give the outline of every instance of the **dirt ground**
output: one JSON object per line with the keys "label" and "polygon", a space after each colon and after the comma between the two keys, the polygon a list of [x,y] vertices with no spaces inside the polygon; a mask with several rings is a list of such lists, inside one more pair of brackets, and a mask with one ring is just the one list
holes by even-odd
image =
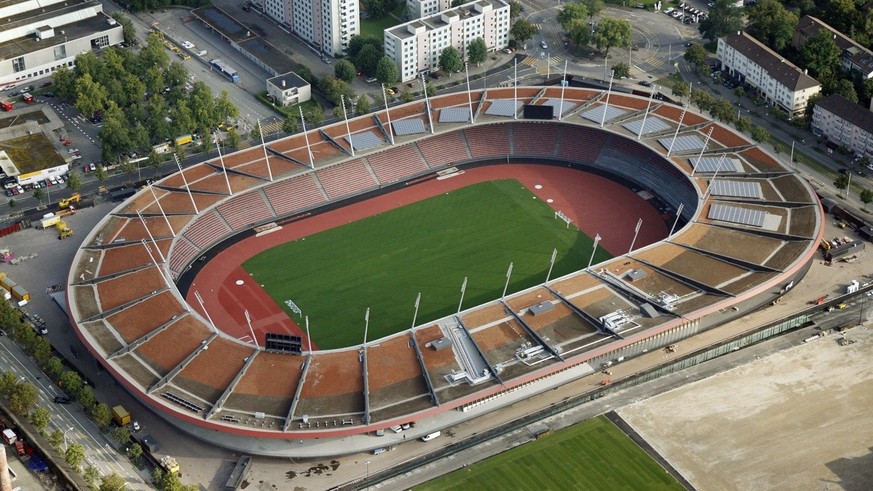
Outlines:
{"label": "dirt ground", "polygon": [[857,342],[847,346],[838,345],[838,334],[819,339],[621,409],[620,415],[698,489],[828,489],[867,490],[873,482],[873,365],[873,327],[857,327],[847,332],[844,337]]}

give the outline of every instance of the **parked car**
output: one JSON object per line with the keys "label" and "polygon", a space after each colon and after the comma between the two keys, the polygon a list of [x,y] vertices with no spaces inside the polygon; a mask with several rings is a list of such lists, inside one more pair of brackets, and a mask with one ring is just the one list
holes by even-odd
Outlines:
{"label": "parked car", "polygon": [[71,399],[67,396],[58,396],[54,397],[53,402],[60,404],[69,404],[71,403]]}

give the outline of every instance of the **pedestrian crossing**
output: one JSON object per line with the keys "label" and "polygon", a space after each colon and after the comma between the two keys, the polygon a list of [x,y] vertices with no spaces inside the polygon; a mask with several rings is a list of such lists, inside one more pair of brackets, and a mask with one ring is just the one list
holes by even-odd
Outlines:
{"label": "pedestrian crossing", "polygon": [[533,67],[545,66],[547,62],[552,66],[563,66],[564,59],[559,56],[553,56],[549,58],[539,58],[528,56],[519,63],[528,66]]}

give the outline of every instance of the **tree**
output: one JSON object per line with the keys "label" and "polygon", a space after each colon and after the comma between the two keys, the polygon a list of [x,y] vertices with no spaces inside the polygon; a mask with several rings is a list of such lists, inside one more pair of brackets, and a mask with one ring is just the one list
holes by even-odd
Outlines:
{"label": "tree", "polygon": [[351,100],[355,94],[353,89],[350,85],[343,81],[331,76],[323,78],[321,85],[321,89],[327,99],[334,105],[339,105],[342,99]]}
{"label": "tree", "polygon": [[175,103],[175,108],[173,112],[173,133],[178,135],[189,134],[196,128],[194,118],[190,107],[185,99],[181,99]]}
{"label": "tree", "polygon": [[68,176],[66,183],[66,188],[67,188],[74,192],[80,190],[82,186],[81,175],[78,171],[71,171]]}
{"label": "tree", "polygon": [[103,160],[107,162],[112,162],[117,161],[121,154],[130,150],[131,146],[129,126],[127,122],[125,114],[114,101],[110,100],[104,116],[104,122],[99,134],[101,141],[101,151]]}
{"label": "tree", "polygon": [[321,125],[324,121],[324,112],[322,108],[318,105],[310,106],[310,110],[304,111],[306,121],[310,122],[313,126],[317,126]]}
{"label": "tree", "polygon": [[483,38],[477,37],[468,44],[467,49],[467,58],[470,63],[474,63],[477,67],[488,58],[488,48]]}
{"label": "tree", "polygon": [[755,38],[761,40],[764,44],[778,52],[783,50],[790,43],[798,22],[798,15],[787,9],[778,0],[761,0],[747,11],[749,22],[745,30]]}
{"label": "tree", "polygon": [[[824,5],[820,13],[822,20],[839,31],[847,33],[852,31],[853,21],[856,17],[856,6],[854,0],[829,0],[826,2],[816,2]],[[863,3],[859,5],[867,5]]]}
{"label": "tree", "polygon": [[820,79],[833,77],[837,72],[841,63],[840,58],[840,49],[835,42],[830,31],[826,29],[821,29],[819,33],[808,39],[801,49],[800,57],[802,66],[808,69],[812,76]]}
{"label": "tree", "polygon": [[62,374],[58,382],[59,386],[66,392],[72,396],[76,397],[84,385],[81,377],[76,371],[68,370]]}
{"label": "tree", "polygon": [[380,58],[382,58],[383,54],[381,49],[370,44],[364,46],[354,59],[356,67],[368,75],[373,76],[376,72]]}
{"label": "tree", "polygon": [[705,48],[701,45],[697,43],[693,43],[688,48],[683,56],[684,59],[695,66],[698,71],[701,67],[706,66],[707,54]]}
{"label": "tree", "polygon": [[432,97],[436,95],[436,90],[434,86],[429,82],[428,81],[425,87],[425,92],[428,97]]}
{"label": "tree", "polygon": [[79,468],[85,457],[85,452],[84,447],[80,444],[74,442],[74,443],[69,444],[65,452],[65,461],[72,467],[78,471]]}
{"label": "tree", "polygon": [[366,11],[370,18],[378,18],[383,17],[395,9],[399,5],[398,0],[364,0],[362,3],[364,10]]}
{"label": "tree", "polygon": [[702,111],[707,111],[711,109],[714,103],[714,99],[712,95],[707,91],[699,89],[692,89],[690,97],[691,103],[695,105]]}
{"label": "tree", "polygon": [[108,427],[111,421],[112,416],[110,407],[105,403],[99,403],[93,408],[92,415],[95,422],[102,430]]}
{"label": "tree", "polygon": [[864,210],[866,210],[868,205],[873,201],[873,191],[865,187],[860,193],[860,199],[864,205]]}
{"label": "tree", "polygon": [[700,23],[698,29],[704,39],[715,40],[731,33],[735,33],[743,29],[742,9],[736,6],[736,2],[732,0],[715,0],[715,5],[709,9],[709,16]]}
{"label": "tree", "polygon": [[143,453],[143,449],[139,443],[134,443],[129,447],[128,454],[129,458],[132,459],[135,465],[139,466],[139,460]]}
{"label": "tree", "polygon": [[129,431],[126,426],[121,426],[115,428],[112,433],[113,437],[119,445],[124,446],[128,444],[131,440],[131,436]]}
{"label": "tree", "polygon": [[732,123],[736,117],[734,106],[726,99],[720,97],[715,100],[710,110],[711,114],[720,121]]}
{"label": "tree", "polygon": [[[359,35],[355,35],[350,38],[349,45],[347,49],[347,54],[352,60],[356,60],[356,58],[366,45],[373,46],[376,50],[381,51],[382,47],[382,40],[369,35],[365,36]],[[357,60],[353,62],[358,66]]]}
{"label": "tree", "polygon": [[561,26],[565,31],[569,32],[573,21],[580,20],[584,21],[588,16],[588,7],[582,3],[576,2],[565,3],[563,8],[557,13],[556,18]]}
{"label": "tree", "polygon": [[122,27],[123,38],[124,42],[130,45],[137,44],[136,32],[133,23],[127,16],[120,12],[114,12],[112,16]]}
{"label": "tree", "polygon": [[842,96],[851,102],[855,104],[859,103],[859,99],[855,89],[854,85],[851,80],[850,80],[844,78],[837,81],[834,89],[834,93]]}
{"label": "tree", "polygon": [[515,20],[510,29],[510,37],[518,43],[522,44],[533,37],[533,36],[539,32],[539,28],[527,20],[522,18],[519,18]]}
{"label": "tree", "polygon": [[116,472],[114,472],[111,475],[103,477],[99,487],[99,491],[124,491],[129,488],[127,488],[127,484],[125,478],[120,475]]}
{"label": "tree", "polygon": [[457,49],[452,46],[449,46],[443,49],[439,57],[438,65],[441,70],[450,74],[460,72],[463,68],[463,62]]}
{"label": "tree", "polygon": [[10,209],[15,209],[17,205],[17,201],[14,199],[10,199],[8,202]]}
{"label": "tree", "polygon": [[746,116],[742,116],[736,120],[735,125],[736,129],[741,132],[748,132],[752,128],[753,124],[750,117]]}
{"label": "tree", "polygon": [[43,370],[52,380],[56,379],[63,373],[64,369],[63,365],[60,359],[56,357],[50,357],[43,365]]}
{"label": "tree", "polygon": [[581,46],[587,45],[591,39],[591,29],[584,19],[574,19],[569,24],[567,30],[567,36],[574,45]]}
{"label": "tree", "polygon": [[93,80],[90,74],[86,73],[75,81],[75,96],[76,100],[75,105],[79,111],[88,116],[92,116],[103,110],[108,100],[108,95],[105,88],[99,83]]}
{"label": "tree", "polygon": [[261,128],[257,125],[253,125],[253,126],[249,134],[249,138],[252,140],[256,141],[260,141],[263,135],[262,134]]}
{"label": "tree", "polygon": [[30,383],[25,381],[20,381],[14,385],[8,398],[9,410],[13,413],[20,416],[27,416],[39,400],[39,391],[37,387]]}
{"label": "tree", "polygon": [[603,10],[604,6],[604,0],[580,0],[581,4],[585,5],[588,11],[589,18],[593,19],[594,16],[599,14]]}
{"label": "tree", "polygon": [[101,165],[99,165],[93,173],[98,181],[101,182],[105,181],[108,177],[108,172],[107,172],[105,167]]}
{"label": "tree", "polygon": [[466,4],[465,0],[452,0],[451,5],[452,8],[454,8],[464,4],[465,2]]}
{"label": "tree", "polygon": [[84,479],[89,488],[95,491],[99,489],[97,483],[100,478],[100,473],[98,469],[93,465],[89,465],[85,470],[83,476]]}
{"label": "tree", "polygon": [[346,59],[342,59],[336,63],[334,70],[334,76],[338,79],[342,80],[346,82],[350,82],[355,79],[356,74],[356,70],[354,64],[350,61]]}
{"label": "tree", "polygon": [[613,65],[612,67],[614,78],[626,78],[630,76],[630,69],[627,63],[622,62]]}
{"label": "tree", "polygon": [[510,9],[510,19],[514,19],[520,15],[523,9],[523,7],[519,1],[515,0],[511,0],[509,3]]}
{"label": "tree", "polygon": [[46,193],[40,188],[38,188],[33,190],[33,197],[38,200],[39,203],[42,204],[43,199],[47,198],[46,197]]}
{"label": "tree", "polygon": [[62,430],[56,429],[49,435],[48,440],[51,446],[56,450],[60,451],[62,447],[64,440],[64,435]]}
{"label": "tree", "polygon": [[239,144],[239,135],[234,127],[227,130],[225,141],[227,147],[232,148],[238,148]]}
{"label": "tree", "polygon": [[397,81],[399,78],[396,64],[388,56],[382,56],[377,63],[376,72],[375,76],[380,83],[387,84],[391,84]]}
{"label": "tree", "polygon": [[770,133],[765,129],[759,126],[753,126],[751,129],[751,135],[754,140],[760,143],[767,143],[770,139]]}
{"label": "tree", "polygon": [[355,109],[356,115],[359,116],[369,113],[371,110],[371,106],[369,97],[365,93],[364,95],[359,96],[356,102]]}
{"label": "tree", "polygon": [[610,18],[602,18],[593,35],[592,39],[596,47],[600,50],[605,50],[607,57],[610,47],[630,47],[631,29],[630,23],[626,19]]}
{"label": "tree", "polygon": [[138,60],[140,67],[153,67],[163,71],[169,66],[169,57],[162,43],[162,37],[152,31],[147,38],[146,44],[139,52]]}
{"label": "tree", "polygon": [[60,98],[68,99],[73,99],[76,94],[76,80],[74,72],[64,65],[58,68],[52,75],[53,87],[55,95]]}
{"label": "tree", "polygon": [[214,105],[215,115],[219,123],[227,122],[230,118],[235,118],[239,116],[239,110],[234,103],[230,99],[227,90],[223,90],[216,100]]}
{"label": "tree", "polygon": [[841,173],[837,175],[837,176],[833,182],[835,188],[839,190],[844,190],[848,188],[849,182],[849,178],[848,174]]}
{"label": "tree", "polygon": [[734,94],[737,96],[738,100],[742,98],[745,94],[745,89],[741,86],[735,87]]}
{"label": "tree", "polygon": [[683,80],[679,80],[674,83],[672,89],[672,95],[674,95],[681,98],[686,97],[690,94],[690,87],[689,83]]}
{"label": "tree", "polygon": [[159,168],[163,160],[159,154],[153,150],[149,152],[147,158],[146,165],[154,169],[154,176],[156,176],[159,171]]}
{"label": "tree", "polygon": [[52,414],[44,407],[38,407],[31,415],[30,420],[31,422],[41,435],[45,436],[45,431],[48,426],[51,422]]}
{"label": "tree", "polygon": [[286,117],[282,125],[282,131],[288,134],[296,133],[299,129],[298,120],[298,116],[289,114]]}
{"label": "tree", "polygon": [[97,402],[93,390],[90,386],[86,385],[79,392],[77,398],[78,402],[87,410],[92,410]]}

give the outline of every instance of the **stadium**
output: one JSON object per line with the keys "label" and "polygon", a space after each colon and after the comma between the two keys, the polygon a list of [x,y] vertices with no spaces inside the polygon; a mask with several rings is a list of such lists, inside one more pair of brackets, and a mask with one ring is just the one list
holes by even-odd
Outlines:
{"label": "stadium", "polygon": [[[68,313],[78,336],[104,367],[133,395],[170,423],[201,439],[243,452],[275,456],[331,456],[382,447],[386,442],[368,436],[395,425],[412,423],[411,438],[499,409],[520,397],[558,387],[571,379],[717,326],[774,301],[805,276],[825,226],[818,199],[809,184],[745,137],[697,113],[649,97],[570,87],[519,87],[457,93],[416,101],[217,157],[164,178],[120,204],[92,230],[76,254],[68,278]],[[316,239],[320,234],[471,189],[502,182],[527,195],[510,198],[530,208],[540,228],[522,222],[514,240],[488,247],[485,259],[505,247],[520,255],[527,243],[545,237],[514,270],[502,258],[497,283],[474,293],[479,271],[452,271],[452,303],[415,318],[431,297],[414,288],[396,293],[408,315],[403,321],[377,322],[381,311],[346,301],[322,298],[334,312],[351,310],[360,323],[342,340],[321,340],[330,323],[313,317],[311,339],[308,335],[308,306],[267,292],[272,286],[241,265],[285,243]],[[481,218],[489,231],[517,222],[515,216]],[[309,275],[297,288],[337,280]],[[327,292],[347,289],[336,283]]]}

